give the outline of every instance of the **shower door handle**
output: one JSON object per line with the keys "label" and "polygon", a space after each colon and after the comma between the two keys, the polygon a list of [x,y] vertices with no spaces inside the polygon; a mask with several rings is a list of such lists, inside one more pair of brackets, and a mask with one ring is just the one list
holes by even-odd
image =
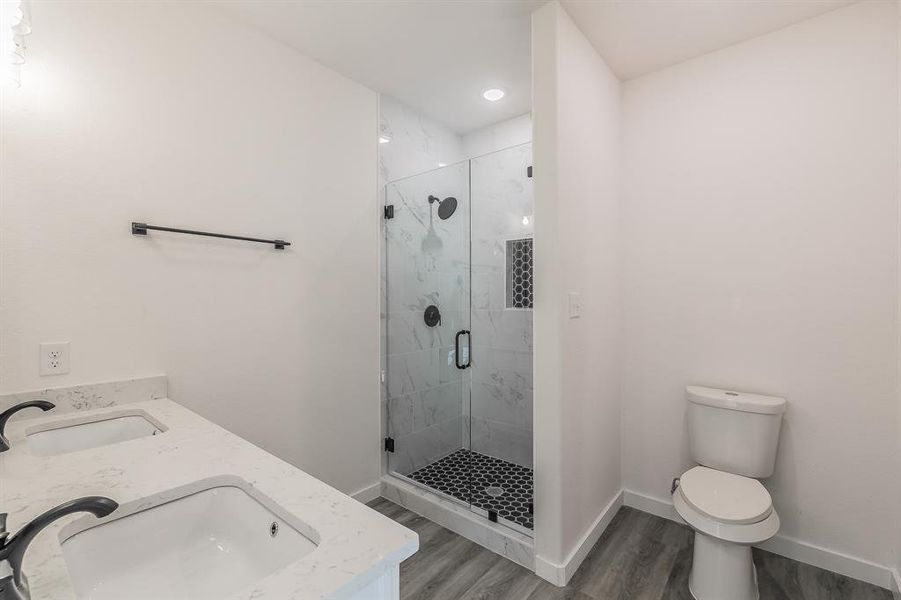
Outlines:
{"label": "shower door handle", "polygon": [[470,350],[471,348],[471,332],[468,330],[459,330],[455,336],[455,364],[457,368],[462,370],[471,367],[471,351],[467,355],[467,360],[465,364],[461,364],[460,359],[460,339],[463,334],[468,336]]}

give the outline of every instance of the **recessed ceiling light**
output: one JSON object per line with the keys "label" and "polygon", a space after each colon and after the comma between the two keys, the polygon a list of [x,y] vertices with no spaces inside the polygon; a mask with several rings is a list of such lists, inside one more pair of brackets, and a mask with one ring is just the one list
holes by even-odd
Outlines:
{"label": "recessed ceiling light", "polygon": [[438,168],[447,166],[447,163],[443,163],[439,162],[438,164]]}
{"label": "recessed ceiling light", "polygon": [[383,135],[379,137],[379,143],[382,144],[388,143],[392,140],[389,136]]}
{"label": "recessed ceiling light", "polygon": [[499,101],[501,99],[505,96],[505,92],[503,90],[496,88],[491,88],[493,89],[488,89],[483,92],[483,97],[487,100],[493,102]]}

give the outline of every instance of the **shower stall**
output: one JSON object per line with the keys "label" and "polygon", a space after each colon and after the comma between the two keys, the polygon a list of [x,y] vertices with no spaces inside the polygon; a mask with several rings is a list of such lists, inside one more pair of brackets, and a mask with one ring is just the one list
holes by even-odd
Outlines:
{"label": "shower stall", "polygon": [[490,520],[532,535],[532,399],[533,197],[531,179],[531,144],[524,144],[388,183],[385,189],[385,351],[388,471],[466,507]]}

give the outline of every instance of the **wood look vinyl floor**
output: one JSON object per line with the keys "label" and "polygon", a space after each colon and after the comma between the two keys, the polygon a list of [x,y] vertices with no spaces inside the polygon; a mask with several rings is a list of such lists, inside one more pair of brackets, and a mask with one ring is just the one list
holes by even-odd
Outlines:
{"label": "wood look vinyl floor", "polygon": [[[420,537],[420,550],[401,565],[401,600],[692,600],[687,586],[692,559],[693,533],[688,527],[627,507],[622,507],[566,588],[559,588],[539,578],[527,570],[430,521],[382,498],[370,502],[369,506],[418,533]],[[754,560],[757,569],[761,600],[892,600],[892,593],[881,588],[767,552],[754,549]]]}

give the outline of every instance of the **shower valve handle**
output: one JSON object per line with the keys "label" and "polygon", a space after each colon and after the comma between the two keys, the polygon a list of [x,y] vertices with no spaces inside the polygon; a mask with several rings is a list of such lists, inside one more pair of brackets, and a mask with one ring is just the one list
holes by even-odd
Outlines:
{"label": "shower valve handle", "polygon": [[469,336],[469,346],[471,349],[471,332],[468,330],[459,330],[455,336],[455,364],[457,368],[462,370],[471,367],[471,352],[468,353],[466,364],[461,364],[460,359],[460,339],[463,334]]}

